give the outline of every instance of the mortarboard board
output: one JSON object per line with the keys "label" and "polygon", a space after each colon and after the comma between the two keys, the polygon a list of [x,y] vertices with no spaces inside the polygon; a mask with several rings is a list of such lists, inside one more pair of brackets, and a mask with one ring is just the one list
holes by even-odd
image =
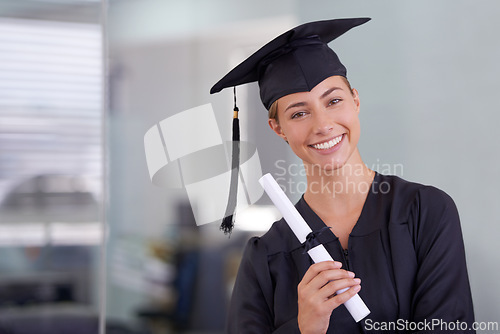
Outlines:
{"label": "mortarboard board", "polygon": [[210,89],[211,94],[219,92],[224,88],[233,87],[243,84],[258,81],[261,99],[265,107],[269,109],[272,103],[281,97],[292,93],[309,91],[329,76],[340,75],[346,77],[347,71],[333,50],[328,47],[327,43],[337,38],[352,28],[367,22],[371,18],[346,18],[312,22],[298,26],[284,33],[265,45],[237,66],[227,74]]}
{"label": "mortarboard board", "polygon": [[[346,77],[348,72],[336,54],[327,44],[351,29],[367,22],[371,18],[344,18],[312,22],[300,25],[280,35],[262,47],[228,73],[211,88],[210,94],[219,92],[223,89],[257,81],[259,85],[261,101],[268,110],[278,98],[294,93],[310,91],[318,84],[328,77],[338,75]],[[226,233],[230,233],[233,227],[232,214],[236,206],[236,192],[239,161],[238,157],[239,137],[238,110],[235,96],[235,104],[233,122],[233,152],[231,186],[229,196],[229,203],[221,228]]]}

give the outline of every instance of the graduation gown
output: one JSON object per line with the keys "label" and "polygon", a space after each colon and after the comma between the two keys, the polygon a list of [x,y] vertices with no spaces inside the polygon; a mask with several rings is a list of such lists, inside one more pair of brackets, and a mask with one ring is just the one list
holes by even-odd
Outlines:
{"label": "graduation gown", "polygon": [[[471,328],[474,317],[463,243],[458,213],[453,200],[445,193],[437,188],[409,182],[395,176],[388,176],[376,173],[375,177],[358,220],[349,236],[348,250],[343,250],[338,238],[328,229],[317,237],[334,259],[343,263],[343,267],[355,273],[361,280],[362,289],[359,293],[371,312],[364,320],[356,323],[342,304],[332,312],[328,333],[428,333],[451,329],[453,333],[461,333],[456,323]],[[230,305],[226,332],[235,334],[250,333],[299,333],[297,321],[298,307],[297,287],[312,261],[283,219],[274,224],[264,236],[250,239],[245,249],[236,280]],[[308,205],[302,197],[295,206],[314,232],[320,230],[326,225]]]}

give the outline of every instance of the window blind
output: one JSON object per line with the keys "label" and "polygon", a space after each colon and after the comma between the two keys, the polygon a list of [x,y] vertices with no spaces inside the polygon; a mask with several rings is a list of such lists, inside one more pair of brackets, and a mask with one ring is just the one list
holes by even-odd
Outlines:
{"label": "window blind", "polygon": [[101,120],[102,74],[101,33],[99,25],[9,18],[0,18],[0,201],[17,184],[34,176],[50,174],[83,175],[89,182],[84,185],[96,194],[99,189],[101,162]]}

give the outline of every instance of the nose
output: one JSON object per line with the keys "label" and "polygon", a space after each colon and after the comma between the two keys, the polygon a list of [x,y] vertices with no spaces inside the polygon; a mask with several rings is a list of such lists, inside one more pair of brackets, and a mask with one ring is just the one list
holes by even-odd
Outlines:
{"label": "nose", "polygon": [[319,135],[326,135],[331,133],[333,129],[333,123],[332,119],[328,116],[326,112],[322,111],[315,113],[314,122],[314,132]]}

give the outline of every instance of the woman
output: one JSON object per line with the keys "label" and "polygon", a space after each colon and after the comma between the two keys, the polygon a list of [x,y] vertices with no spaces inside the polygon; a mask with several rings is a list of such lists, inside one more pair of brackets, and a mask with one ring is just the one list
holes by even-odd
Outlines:
{"label": "woman", "polygon": [[[303,333],[434,332],[449,330],[454,333],[472,332],[473,312],[462,238],[457,210],[451,198],[436,188],[405,181],[398,177],[381,175],[367,168],[358,152],[360,99],[357,91],[348,82],[345,69],[336,55],[326,44],[355,26],[365,23],[369,19],[343,19],[308,23],[295,28],[271,41],[228,74],[215,85],[212,92],[251,81],[259,81],[261,98],[269,113],[269,125],[276,134],[287,142],[293,151],[303,162],[309,186],[296,207],[335,261],[312,264],[304,246],[299,243],[284,220],[277,221],[263,237],[251,239],[246,247],[233,293],[228,320],[228,333]],[[342,304],[357,292],[372,311],[365,319],[356,324]],[[348,288],[344,293],[335,294],[341,288]]]}

